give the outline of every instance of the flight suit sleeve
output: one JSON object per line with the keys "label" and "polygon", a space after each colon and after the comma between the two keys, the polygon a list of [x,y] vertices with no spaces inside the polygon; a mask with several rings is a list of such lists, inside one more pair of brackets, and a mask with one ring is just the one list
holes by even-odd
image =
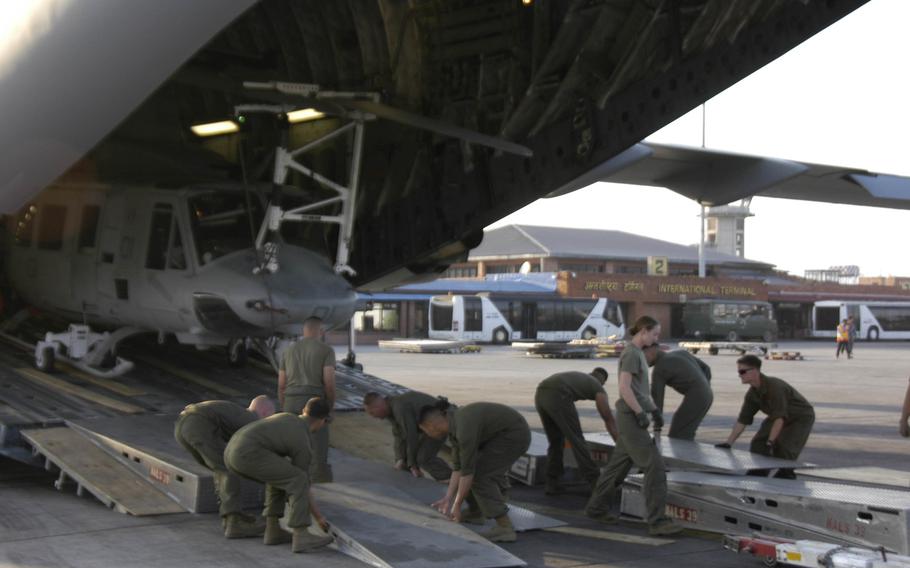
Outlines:
{"label": "flight suit sleeve", "polygon": [[745,425],[751,425],[753,422],[755,414],[760,410],[760,406],[757,394],[754,394],[751,389],[745,396],[741,410],[737,419],[738,422]]}
{"label": "flight suit sleeve", "polygon": [[666,384],[666,378],[665,373],[655,369],[651,378],[651,397],[658,410],[662,413],[664,406],[664,399]]}
{"label": "flight suit sleeve", "polygon": [[419,432],[416,417],[415,409],[409,407],[403,414],[402,418],[403,422],[403,436],[405,440],[405,444],[407,457],[407,465],[410,467],[418,467],[418,461],[417,457],[418,451],[418,444]]}
{"label": "flight suit sleeve", "polygon": [[712,372],[710,366],[700,359],[696,357],[696,360],[703,373],[708,381],[710,383],[712,376]]}
{"label": "flight suit sleeve", "polygon": [[462,476],[473,475],[475,471],[479,444],[479,428],[475,425],[462,423],[457,424],[457,434],[460,472]]}
{"label": "flight suit sleeve", "polygon": [[407,461],[406,441],[402,431],[402,428],[397,419],[392,421],[392,429],[394,440],[394,444],[395,461]]}

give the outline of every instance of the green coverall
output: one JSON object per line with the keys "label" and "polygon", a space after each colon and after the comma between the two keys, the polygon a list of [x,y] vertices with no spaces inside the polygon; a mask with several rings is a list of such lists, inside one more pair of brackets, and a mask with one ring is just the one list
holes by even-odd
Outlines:
{"label": "green coverall", "polygon": [[683,401],[674,413],[668,435],[672,438],[690,440],[694,440],[697,429],[708,412],[713,402],[713,394],[710,383],[711,377],[711,368],[701,360],[685,350],[676,350],[666,353],[657,350],[655,363],[651,370],[651,396],[659,411],[663,414],[665,387],[668,386],[683,395]]}
{"label": "green coverall", "polygon": [[[751,425],[755,415],[759,410],[768,415],[751,441],[750,452],[785,459],[796,460],[807,442],[815,420],[814,409],[798,391],[781,379],[761,374],[761,382],[758,388],[751,387],[747,392],[737,421],[745,425]],[[784,418],[784,425],[772,451],[767,445],[768,439],[773,423],[778,418]]]}
{"label": "green coverall", "polygon": [[420,410],[425,406],[431,406],[437,402],[436,398],[418,391],[409,392],[387,398],[389,413],[387,419],[391,422],[395,443],[395,459],[404,461],[408,468],[417,467],[424,469],[437,481],[451,478],[451,467],[437,455],[444,442],[427,436],[420,431],[417,422]]}
{"label": "green coverall", "polygon": [[242,428],[233,436],[224,452],[225,463],[230,470],[244,477],[265,483],[266,489],[264,517],[281,517],[284,513],[286,500],[290,506],[288,526],[292,528],[302,528],[310,525],[309,491],[311,482],[311,468],[314,464],[308,418],[288,413],[279,413],[272,416],[252,423]]}
{"label": "green coverall", "polygon": [[535,395],[535,407],[541,419],[548,441],[547,464],[547,478],[558,479],[564,472],[563,462],[564,442],[569,441],[581,475],[585,479],[593,482],[598,478],[600,471],[593,459],[584,439],[575,402],[579,400],[595,400],[598,393],[606,394],[601,383],[589,374],[573,371],[553,374],[538,385]]}
{"label": "green coverall", "polygon": [[[315,338],[304,338],[291,345],[284,353],[280,366],[287,376],[287,382],[282,411],[294,414],[300,414],[308,401],[313,397],[326,398],[323,380],[323,368],[335,366],[335,354],[332,348]],[[329,429],[327,424],[320,431],[313,435],[314,458],[316,465],[315,481],[332,481],[331,469],[328,463],[329,437]]]}
{"label": "green coverall", "polygon": [[496,518],[507,513],[506,494],[509,486],[507,473],[515,461],[525,453],[530,445],[531,436],[529,427],[523,416],[510,407],[498,403],[479,402],[470,404],[449,413],[449,440],[452,448],[453,468],[463,476],[474,475],[469,504],[473,508],[478,508],[486,518]]}
{"label": "green coverall", "polygon": [[[643,488],[648,522],[651,527],[669,520],[665,513],[667,489],[665,465],[659,450],[647,429],[640,426],[631,408],[620,396],[616,404],[616,415],[619,438],[606,466],[599,478],[586,507],[586,515],[598,516],[608,513],[610,504],[633,465],[644,470]],[[643,351],[630,342],[625,347],[620,357],[619,366],[620,373],[627,372],[632,375],[631,388],[644,413],[651,414],[656,408],[649,394],[648,367]]]}
{"label": "green coverall", "polygon": [[197,462],[212,471],[216,493],[220,502],[220,514],[223,518],[228,515],[242,512],[241,481],[236,475],[228,471],[223,456],[226,445],[236,431],[257,419],[256,415],[240,405],[232,402],[216,400],[188,405],[181,413],[175,424],[174,437],[193,457]]}

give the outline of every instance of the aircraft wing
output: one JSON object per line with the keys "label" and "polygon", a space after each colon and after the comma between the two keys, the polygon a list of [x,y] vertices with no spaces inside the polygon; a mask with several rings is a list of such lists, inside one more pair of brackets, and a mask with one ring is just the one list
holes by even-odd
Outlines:
{"label": "aircraft wing", "polygon": [[902,209],[910,209],[910,177],[875,173],[860,169],[817,164],[767,157],[747,155],[702,148],[643,142],[631,147],[592,171],[596,179],[589,177],[550,195],[565,194],[593,181],[664,187],[707,205],[724,204],[754,195],[770,197]]}
{"label": "aircraft wing", "polygon": [[254,4],[257,0],[157,0],[150,2],[125,2],[97,0],[37,0],[29,2],[11,2],[4,9],[0,30],[0,133],[0,213],[10,213],[72,166],[108,134],[208,40]]}

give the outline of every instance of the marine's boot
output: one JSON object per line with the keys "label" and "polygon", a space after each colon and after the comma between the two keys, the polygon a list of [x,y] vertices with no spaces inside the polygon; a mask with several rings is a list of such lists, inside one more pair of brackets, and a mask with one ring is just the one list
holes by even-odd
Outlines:
{"label": "marine's boot", "polygon": [[480,535],[493,542],[515,542],[517,538],[516,532],[507,513],[495,518],[496,525],[490,530]]}
{"label": "marine's boot", "polygon": [[229,539],[258,537],[263,535],[265,528],[265,523],[257,518],[237,513],[233,513],[227,515],[224,519],[224,536]]}
{"label": "marine's boot", "polygon": [[548,477],[545,482],[545,495],[555,495],[559,493],[560,489],[558,478]]}
{"label": "marine's boot", "polygon": [[306,527],[293,528],[292,547],[292,552],[297,553],[308,552],[327,545],[333,541],[333,536],[321,536],[310,533]]}
{"label": "marine's boot", "polygon": [[675,535],[683,532],[684,528],[669,519],[663,519],[654,524],[649,527],[649,534],[652,536],[666,536]]}
{"label": "marine's boot", "polygon": [[263,543],[266,545],[275,545],[288,543],[292,541],[292,537],[291,533],[281,528],[278,516],[270,516],[266,518],[266,526],[264,534]]}

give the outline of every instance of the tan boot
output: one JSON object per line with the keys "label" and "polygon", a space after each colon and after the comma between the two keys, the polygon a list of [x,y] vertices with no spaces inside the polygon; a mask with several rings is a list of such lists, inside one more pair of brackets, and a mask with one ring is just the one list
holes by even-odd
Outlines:
{"label": "tan boot", "polygon": [[291,533],[281,528],[279,518],[275,516],[266,517],[266,526],[264,534],[263,543],[266,545],[275,545],[288,543],[292,541],[292,537]]}
{"label": "tan boot", "polygon": [[227,515],[224,519],[224,536],[229,539],[258,537],[263,535],[265,528],[265,523],[256,518],[236,513]]}
{"label": "tan boot", "polygon": [[481,535],[492,542],[515,542],[518,538],[508,514],[504,514],[495,518],[496,526]]}
{"label": "tan boot", "polygon": [[325,546],[333,542],[333,536],[321,536],[310,533],[306,527],[293,529],[292,552],[299,553],[308,552]]}
{"label": "tan boot", "polygon": [[486,519],[483,514],[480,510],[473,510],[469,509],[462,517],[462,522],[469,524],[478,525],[482,525],[486,524]]}

